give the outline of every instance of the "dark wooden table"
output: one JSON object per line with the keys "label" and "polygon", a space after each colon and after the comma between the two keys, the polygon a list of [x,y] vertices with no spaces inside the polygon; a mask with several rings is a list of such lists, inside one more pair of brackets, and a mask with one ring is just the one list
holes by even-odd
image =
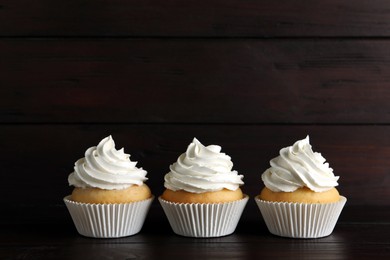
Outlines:
{"label": "dark wooden table", "polygon": [[267,259],[271,258],[276,259],[286,258],[291,259],[390,259],[390,207],[362,207],[346,206],[333,233],[328,237],[317,239],[294,239],[278,237],[269,233],[254,202],[249,201],[241,220],[234,234],[225,237],[215,238],[189,238],[175,235],[172,231],[159,204],[155,201],[140,233],[129,237],[114,239],[96,239],[83,237],[78,234],[65,207],[61,204],[55,207],[29,208],[15,208],[13,216],[1,222],[0,249],[0,259],[168,259]]}

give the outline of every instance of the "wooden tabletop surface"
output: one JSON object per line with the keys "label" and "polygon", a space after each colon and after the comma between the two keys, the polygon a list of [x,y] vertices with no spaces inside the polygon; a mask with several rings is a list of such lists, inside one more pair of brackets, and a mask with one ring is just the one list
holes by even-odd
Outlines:
{"label": "wooden tabletop surface", "polygon": [[0,251],[0,259],[172,259],[264,259],[268,258],[279,259],[386,259],[390,256],[390,207],[362,207],[346,206],[343,211],[333,233],[327,237],[316,239],[295,239],[278,237],[269,233],[254,201],[249,201],[238,226],[235,232],[231,235],[218,238],[191,238],[179,236],[173,233],[159,204],[154,203],[140,233],[129,237],[108,239],[87,238],[78,234],[64,205],[51,208],[46,207],[15,209],[14,218],[1,222]]}

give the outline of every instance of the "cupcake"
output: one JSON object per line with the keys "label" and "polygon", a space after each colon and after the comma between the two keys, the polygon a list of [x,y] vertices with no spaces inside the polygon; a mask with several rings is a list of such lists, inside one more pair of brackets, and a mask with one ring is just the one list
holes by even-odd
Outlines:
{"label": "cupcake", "polygon": [[308,136],[304,139],[298,141],[290,147],[282,148],[279,156],[270,161],[271,167],[264,172],[261,177],[265,186],[255,200],[262,214],[269,231],[273,234],[285,237],[300,238],[317,238],[327,236],[331,234],[335,226],[339,216],[346,202],[346,198],[340,195],[337,189],[339,177],[334,175],[333,170],[320,153],[313,152]]}
{"label": "cupcake", "polygon": [[74,187],[71,195],[65,197],[64,201],[69,211],[77,230],[80,234],[88,237],[105,238],[111,238],[129,236],[138,233],[141,229],[153,199],[154,198],[148,186],[143,183],[147,180],[146,176],[147,172],[141,168],[136,167],[137,162],[131,162],[129,154],[124,154],[124,149],[116,150],[114,141],[110,135],[101,141],[98,145],[87,149],[84,157],[76,161],[73,172],[68,176],[68,183]]}
{"label": "cupcake", "polygon": [[228,235],[234,232],[246,204],[248,200],[248,196],[242,193],[240,186],[244,184],[242,180],[243,175],[238,175],[237,171],[232,171],[233,164],[230,157],[224,153],[221,153],[221,147],[217,145],[203,146],[195,137],[192,142],[188,147],[185,153],[181,154],[175,163],[170,166],[170,172],[165,175],[164,182],[165,190],[159,199],[164,211],[173,230],[176,234],[189,237],[218,237]]}

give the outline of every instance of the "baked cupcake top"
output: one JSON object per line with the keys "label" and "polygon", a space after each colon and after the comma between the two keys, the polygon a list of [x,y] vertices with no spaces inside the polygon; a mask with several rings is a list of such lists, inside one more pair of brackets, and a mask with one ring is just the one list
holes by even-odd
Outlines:
{"label": "baked cupcake top", "polygon": [[232,171],[233,164],[231,160],[231,157],[221,152],[221,147],[217,145],[213,145],[205,146],[199,142],[195,137],[192,142],[188,147],[185,153],[181,154],[178,158],[177,161],[170,166],[170,172],[165,175],[164,184],[165,188],[175,191],[182,190],[193,193],[200,193],[216,191],[224,189],[233,190],[237,190],[239,186],[244,184],[242,180],[243,175],[238,175],[237,171]]}
{"label": "baked cupcake top", "polygon": [[304,139],[296,142],[291,146],[282,148],[278,157],[273,158],[270,162],[271,167],[266,170],[261,176],[264,183],[267,188],[275,192],[293,192],[299,188],[306,187],[316,192],[321,192],[329,190],[337,186],[339,177],[333,174],[333,170],[326,161],[326,160],[320,153],[312,151],[312,147],[309,142],[309,135]]}
{"label": "baked cupcake top", "polygon": [[85,188],[89,187],[109,190],[129,188],[132,185],[141,185],[147,180],[146,176],[147,172],[141,168],[136,167],[137,162],[131,162],[129,154],[124,153],[124,148],[116,151],[114,141],[110,135],[102,140],[98,145],[88,148],[85,153],[85,157],[80,159],[75,162],[74,171],[69,175],[68,179],[69,185],[81,188]]}

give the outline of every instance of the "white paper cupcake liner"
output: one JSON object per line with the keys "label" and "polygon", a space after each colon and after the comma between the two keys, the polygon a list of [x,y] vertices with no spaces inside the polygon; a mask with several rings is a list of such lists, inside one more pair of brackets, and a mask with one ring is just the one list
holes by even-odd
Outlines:
{"label": "white paper cupcake liner", "polygon": [[327,236],[332,233],[338,219],[347,200],[344,196],[340,196],[340,202],[320,204],[299,203],[275,202],[263,201],[256,197],[255,200],[260,210],[268,229],[272,234],[285,237],[298,238],[318,238]]}
{"label": "white paper cupcake liner", "polygon": [[249,197],[246,194],[243,199],[236,201],[224,203],[204,204],[180,203],[173,203],[165,200],[159,197],[160,202],[170,224],[172,229],[176,234],[189,237],[219,237],[228,235],[234,232],[244,209],[247,203]]}
{"label": "white paper cupcake liner", "polygon": [[129,203],[119,204],[97,204],[81,203],[70,200],[70,196],[66,196],[64,200],[78,232],[84,236],[98,238],[113,238],[129,236],[138,233],[141,229],[144,223],[148,211],[154,198],[154,196],[146,200]]}

